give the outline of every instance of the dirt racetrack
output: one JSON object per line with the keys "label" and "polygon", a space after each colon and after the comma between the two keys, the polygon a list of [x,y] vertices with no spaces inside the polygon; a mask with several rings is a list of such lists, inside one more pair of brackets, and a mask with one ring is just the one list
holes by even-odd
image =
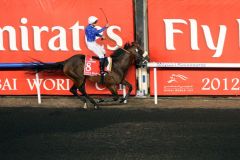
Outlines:
{"label": "dirt racetrack", "polygon": [[[99,104],[103,108],[157,108],[161,109],[166,108],[221,108],[225,109],[240,108],[240,97],[193,97],[189,96],[183,97],[159,97],[157,106],[156,104],[155,106],[153,97],[141,98],[132,96],[129,99],[127,104],[120,104],[117,102]],[[78,99],[71,96],[42,96],[42,104],[37,104],[37,96],[0,96],[1,100],[0,107],[26,107],[61,108],[79,108],[83,107],[83,103]],[[102,97],[105,98],[111,98],[109,97]],[[94,98],[99,98],[98,96]]]}
{"label": "dirt racetrack", "polygon": [[41,105],[37,105],[37,97],[1,97],[0,110],[0,160],[240,160],[240,99],[237,97],[222,97],[218,98],[202,97],[163,97],[159,98],[159,104],[155,106],[152,98],[143,99],[139,98],[131,97],[128,104],[106,104],[102,106],[102,110],[94,111],[90,110],[86,111],[79,108],[82,104],[78,100],[71,97],[43,97]]}

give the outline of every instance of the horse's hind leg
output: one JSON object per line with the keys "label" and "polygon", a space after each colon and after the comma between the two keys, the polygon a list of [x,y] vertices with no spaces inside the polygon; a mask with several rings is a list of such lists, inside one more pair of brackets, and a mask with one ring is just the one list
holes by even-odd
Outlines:
{"label": "horse's hind leg", "polygon": [[86,103],[86,99],[78,94],[77,91],[78,88],[77,87],[74,83],[73,85],[70,89],[70,91],[73,95],[77,97],[84,103]]}
{"label": "horse's hind leg", "polygon": [[83,81],[83,82],[78,89],[79,89],[79,90],[83,95],[84,96],[94,105],[94,109],[99,109],[99,107],[96,102],[95,102],[93,98],[92,98],[86,93],[85,86],[85,77]]}

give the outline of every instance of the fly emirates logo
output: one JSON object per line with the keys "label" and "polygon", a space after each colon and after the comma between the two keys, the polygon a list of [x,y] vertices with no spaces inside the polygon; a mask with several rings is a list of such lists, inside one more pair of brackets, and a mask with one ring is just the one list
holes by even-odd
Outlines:
{"label": "fly emirates logo", "polygon": [[[0,51],[5,51],[8,42],[10,51],[20,51],[18,50],[28,51],[32,50],[39,51],[44,51],[43,46],[47,45],[50,50],[55,51],[67,51],[72,50],[77,51],[81,51],[80,34],[84,34],[85,27],[80,25],[78,21],[73,25],[67,29],[61,26],[55,26],[51,27],[45,26],[32,26],[30,27],[26,26],[28,23],[28,19],[24,17],[20,19],[20,25],[18,29],[12,26],[0,26]],[[106,45],[108,50],[117,50],[118,46],[122,46],[123,44],[122,38],[113,31],[121,32],[121,27],[113,25],[107,28],[106,32],[109,38],[110,39],[115,42],[115,46]],[[47,42],[42,40],[42,37],[50,33],[55,35],[50,37]],[[33,34],[33,45],[31,48],[29,44],[30,38],[30,29]],[[73,43],[71,45],[67,43],[67,38],[70,31]],[[6,39],[5,32],[8,33],[8,41]],[[17,38],[22,42],[18,46]],[[17,32],[20,28],[20,34]],[[96,27],[99,28],[101,27]]]}
{"label": "fly emirates logo", "polygon": [[[211,56],[216,58],[222,56],[223,51],[227,34],[227,26],[225,25],[219,25],[219,28],[217,37],[213,37],[211,30],[211,28],[207,25],[198,25],[197,20],[195,19],[190,19],[186,20],[182,19],[164,19],[165,31],[166,49],[169,50],[176,50],[175,46],[174,35],[180,34],[184,34],[182,30],[176,27],[177,23],[178,24],[184,25],[189,28],[190,36],[190,46],[192,50],[200,50],[199,43],[199,33],[203,33],[203,37],[206,43],[206,45],[209,49],[214,51],[214,54]],[[236,19],[236,21],[238,25],[238,33],[238,38],[240,38],[240,19]],[[239,48],[240,46],[240,39],[239,41]],[[212,40],[216,38],[216,41]]]}

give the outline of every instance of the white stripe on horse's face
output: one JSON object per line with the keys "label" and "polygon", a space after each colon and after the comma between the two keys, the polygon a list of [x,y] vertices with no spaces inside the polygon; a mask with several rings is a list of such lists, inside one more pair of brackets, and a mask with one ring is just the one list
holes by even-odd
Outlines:
{"label": "white stripe on horse's face", "polygon": [[138,49],[136,47],[135,51],[138,53]]}
{"label": "white stripe on horse's face", "polygon": [[144,59],[148,54],[148,52],[146,50],[143,55]]}

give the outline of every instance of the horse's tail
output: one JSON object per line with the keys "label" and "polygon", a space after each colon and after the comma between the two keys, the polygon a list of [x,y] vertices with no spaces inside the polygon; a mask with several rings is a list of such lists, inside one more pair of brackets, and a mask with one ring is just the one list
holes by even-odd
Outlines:
{"label": "horse's tail", "polygon": [[46,70],[48,71],[61,70],[62,70],[64,65],[63,66],[63,62],[58,62],[54,63],[41,63],[37,64],[35,68],[33,69],[35,69],[39,72]]}
{"label": "horse's tail", "polygon": [[62,71],[64,66],[64,61],[61,62],[49,63],[42,62],[38,60],[35,60],[35,62],[31,62],[32,66],[31,64],[32,68],[31,66],[31,71],[40,72],[45,71],[49,73],[57,71]]}

